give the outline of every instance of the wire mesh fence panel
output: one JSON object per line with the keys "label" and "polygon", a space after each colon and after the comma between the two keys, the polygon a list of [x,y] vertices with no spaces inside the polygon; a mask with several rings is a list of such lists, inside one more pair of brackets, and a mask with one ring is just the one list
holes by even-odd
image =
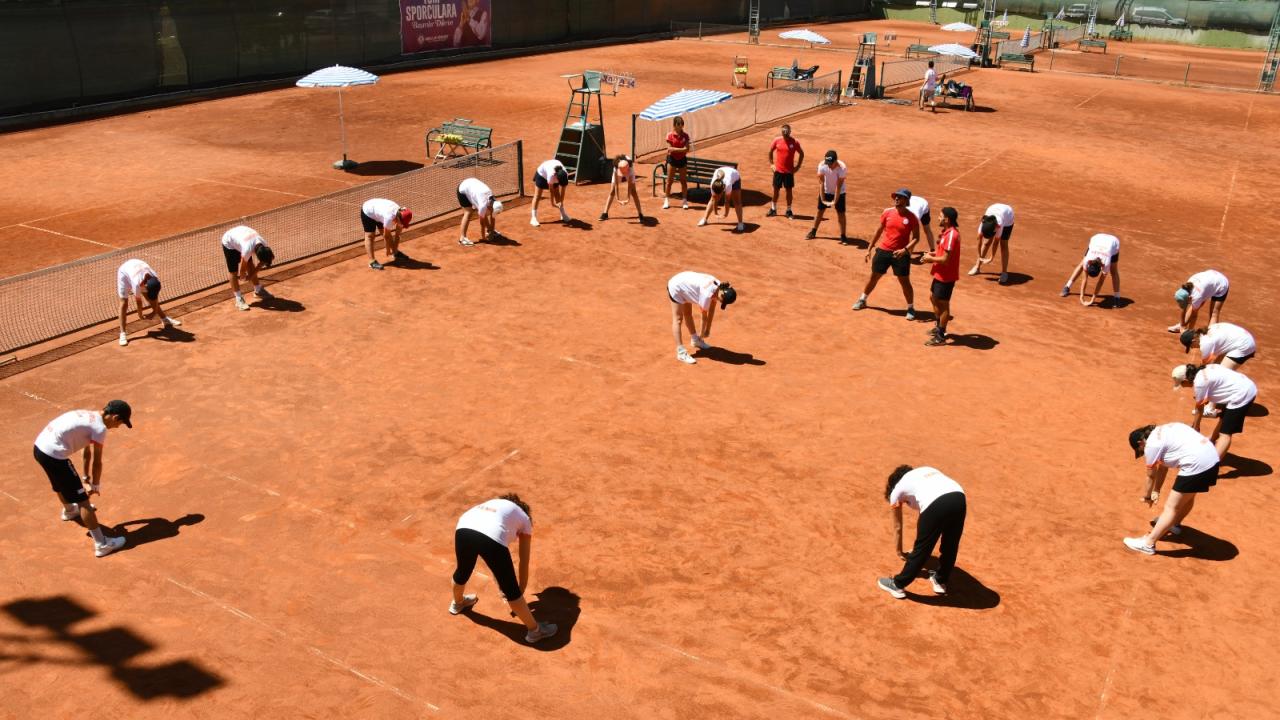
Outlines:
{"label": "wire mesh fence panel", "polygon": [[1044,48],[1045,36],[1043,33],[1032,33],[1026,47],[1022,47],[1022,40],[1021,36],[1002,41],[996,45],[995,52],[997,56],[1004,54],[1029,54],[1037,52]]}
{"label": "wire mesh fence panel", "polygon": [[[771,121],[828,104],[839,104],[842,72],[837,71],[806,80],[791,81],[779,80],[780,85],[771,89],[735,97],[719,104],[683,115],[686,128],[696,148],[698,143],[733,132],[750,128],[758,123]],[[632,157],[639,157],[665,150],[665,139],[672,126],[672,119],[648,120],[632,115]]]}
{"label": "wire mesh fence panel", "polygon": [[1059,45],[1065,45],[1069,43],[1073,43],[1085,37],[1087,26],[1078,25],[1056,31],[1052,40]]}
{"label": "wire mesh fence panel", "polygon": [[1201,87],[1215,87],[1252,90],[1257,88],[1257,69],[1246,64],[1208,60],[1185,62],[1170,59],[1097,52],[1077,52],[1069,51],[1055,52],[1049,57],[1048,69],[1053,71],[1108,76]]}
{"label": "wire mesh fence panel", "polygon": [[745,25],[738,25],[695,22],[671,21],[671,31],[676,38],[684,38],[701,39],[702,37],[741,34],[745,39],[749,34],[749,27]]}
{"label": "wire mesh fence panel", "polygon": [[968,70],[971,66],[968,60],[952,56],[941,55],[931,58],[923,58],[884,62],[881,66],[881,74],[877,84],[886,89],[909,84],[923,82],[930,61],[934,62],[934,70],[940,76],[954,74]]}
{"label": "wire mesh fence panel", "polygon": [[120,304],[115,292],[115,270],[128,259],[137,258],[152,266],[161,281],[163,302],[207,290],[228,280],[221,247],[221,236],[234,225],[247,225],[258,231],[275,254],[277,266],[362,241],[363,233],[359,216],[364,200],[383,196],[413,210],[416,221],[433,219],[459,209],[456,192],[459,184],[468,177],[477,177],[491,187],[497,197],[521,192],[522,145],[519,141],[301,202],[138,245],[5,279],[0,282],[0,306],[6,310],[0,329],[0,352],[8,353],[116,318]]}

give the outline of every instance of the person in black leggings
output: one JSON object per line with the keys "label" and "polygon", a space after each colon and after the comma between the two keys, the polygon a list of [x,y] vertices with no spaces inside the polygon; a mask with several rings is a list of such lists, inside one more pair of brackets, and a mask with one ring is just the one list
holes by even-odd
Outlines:
{"label": "person in black leggings", "polygon": [[[905,588],[919,575],[940,539],[941,543],[938,570],[929,574],[934,593],[944,596],[955,563],[967,513],[966,497],[961,485],[938,470],[930,467],[913,468],[908,465],[901,465],[889,476],[884,495],[892,507],[898,556],[906,560],[902,570],[897,576],[879,578],[877,586],[899,600],[906,597]],[[920,511],[915,542],[910,555],[903,552],[902,537],[902,504],[908,505]]]}

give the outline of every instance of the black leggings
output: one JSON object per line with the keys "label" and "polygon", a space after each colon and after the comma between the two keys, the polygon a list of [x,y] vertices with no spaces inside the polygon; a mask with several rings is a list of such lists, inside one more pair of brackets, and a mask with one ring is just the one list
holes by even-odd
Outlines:
{"label": "black leggings", "polygon": [[458,585],[465,585],[475,568],[477,557],[482,557],[493,574],[505,599],[509,602],[521,599],[522,594],[508,548],[479,531],[459,527],[455,532],[455,549],[457,568],[453,576],[453,582]]}
{"label": "black leggings", "polygon": [[949,582],[950,575],[955,563],[966,517],[967,507],[964,493],[958,491],[945,494],[937,498],[919,517],[915,544],[901,572],[893,579],[898,588],[905,588],[915,579],[928,560],[936,544],[941,539],[939,567],[936,574],[937,580],[945,585]]}

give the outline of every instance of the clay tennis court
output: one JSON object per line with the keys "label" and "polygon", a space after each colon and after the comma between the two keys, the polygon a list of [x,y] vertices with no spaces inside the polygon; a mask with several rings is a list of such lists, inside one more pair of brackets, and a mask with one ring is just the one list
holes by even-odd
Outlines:
{"label": "clay tennis court", "polygon": [[[599,222],[606,185],[571,187],[566,206],[583,228],[528,227],[528,203],[512,202],[497,225],[514,243],[460,248],[456,228],[408,234],[402,249],[431,268],[371,272],[360,258],[335,259],[268,285],[290,311],[237,312],[229,300],[184,313],[183,333],[104,344],[1,380],[0,717],[97,715],[127,717],[490,717],[515,710],[528,717],[999,718],[1264,717],[1271,713],[1279,555],[1267,519],[1276,503],[1274,393],[1280,332],[1272,258],[1280,98],[1057,73],[984,70],[970,74],[980,112],[927,111],[867,100],[790,121],[807,154],[792,221],[766,217],[770,130],[739,135],[693,154],[741,163],[748,231],[694,226],[702,209],[664,211],[642,183],[646,228],[626,205]],[[338,144],[333,95],[293,88],[6,135],[0,246],[7,275],[263,210],[371,179],[328,170]],[[847,70],[852,53],[680,39],[395,74],[347,96],[352,157],[393,167],[424,162],[423,131],[457,115],[496,127],[495,143],[524,138],[526,172],[552,152],[568,93],[559,75],[594,68],[634,71],[640,86],[604,100],[609,148],[624,149],[629,115],[680,87],[728,87],[734,54],[750,54],[753,80],[796,57]],[[1223,318],[1251,329],[1262,350],[1247,368],[1264,407],[1234,442],[1219,485],[1198,504],[1181,539],[1144,558],[1121,545],[1154,515],[1137,500],[1144,472],[1125,441],[1134,426],[1190,419],[1190,394],[1170,392],[1168,370],[1187,356],[1164,328],[1175,319],[1174,286],[1209,266],[1232,278]],[[893,189],[903,186],[959,211],[967,264],[983,208],[1004,201],[1016,209],[1011,286],[963,276],[954,295],[953,346],[923,347],[927,323],[905,322],[897,284],[883,282],[861,314],[848,309],[867,275],[862,252]],[[535,528],[529,598],[537,615],[561,626],[552,642],[530,648],[488,577],[475,577],[476,614],[448,616],[453,523],[472,504],[511,490],[530,502]],[[971,509],[950,596],[937,598],[919,581],[906,602],[889,599],[874,580],[897,570],[883,480],[900,463],[937,466],[965,486]],[[31,440],[57,413],[115,397],[133,404],[135,428],[110,431],[99,517],[132,539],[121,553],[95,560],[83,530],[57,520],[58,505],[30,457]],[[709,350],[690,368],[672,359],[665,280],[684,268],[710,272],[740,288],[739,302],[717,316]],[[1123,241],[1123,308],[1085,308],[1057,292],[1094,232],[1112,232]],[[828,147],[848,162],[851,247],[839,246],[833,218],[808,242],[817,186],[811,171]],[[895,26],[870,22],[823,27],[835,36]],[[927,307],[927,274],[915,268],[916,307]]]}

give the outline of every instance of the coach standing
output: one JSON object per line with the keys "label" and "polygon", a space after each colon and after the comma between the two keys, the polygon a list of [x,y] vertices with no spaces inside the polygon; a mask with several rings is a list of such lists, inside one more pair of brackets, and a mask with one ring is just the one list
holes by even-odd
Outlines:
{"label": "coach standing", "polygon": [[[945,595],[950,576],[955,564],[967,514],[966,496],[957,482],[932,467],[913,468],[902,464],[889,476],[884,495],[892,507],[897,554],[906,561],[898,576],[879,578],[877,586],[899,600],[906,597],[905,588],[914,581],[927,562],[935,546],[941,541],[938,570],[929,576],[935,594]],[[903,552],[902,533],[903,529],[902,508],[903,503],[919,511],[915,541],[910,556]]]}
{"label": "coach standing", "polygon": [[781,135],[772,142],[768,155],[769,161],[773,166],[773,193],[771,205],[767,216],[772,217],[777,215],[777,203],[781,189],[786,188],[786,210],[785,215],[789,220],[794,217],[792,209],[795,172],[799,171],[803,163],[804,152],[799,142],[791,136],[791,126],[785,123],[781,128]]}
{"label": "coach standing", "polygon": [[150,318],[160,317],[165,327],[177,327],[181,325],[181,321],[170,318],[164,314],[159,301],[161,284],[154,270],[146,263],[139,259],[129,259],[117,270],[117,289],[120,300],[119,320],[120,324],[119,344],[125,347],[128,343],[126,326],[130,297],[134,297],[139,320],[149,319],[143,312],[143,297],[153,310]]}
{"label": "coach standing", "polygon": [[382,233],[388,263],[408,259],[398,248],[401,231],[411,223],[413,215],[411,211],[388,199],[382,198],[373,198],[364,203],[361,210],[361,222],[365,235],[364,239],[366,251],[370,260],[369,267],[375,270],[382,270],[384,265],[376,260],[374,250],[374,242],[377,234]]}
{"label": "coach standing", "polygon": [[892,193],[894,206],[885,210],[880,219],[880,225],[863,260],[871,262],[871,274],[860,297],[852,307],[853,311],[865,309],[869,294],[874,290],[880,279],[891,267],[899,281],[907,304],[906,319],[913,322],[916,318],[913,305],[913,291],[910,281],[911,252],[920,239],[920,224],[918,218],[907,208],[912,193],[904,188]]}
{"label": "coach standing", "polygon": [[836,150],[827,150],[823,163],[819,165],[817,172],[820,182],[817,210],[813,226],[806,236],[806,239],[814,239],[827,207],[834,207],[840,229],[840,241],[843,245],[848,243],[846,232],[846,190],[847,168],[844,162],[839,160]]}

